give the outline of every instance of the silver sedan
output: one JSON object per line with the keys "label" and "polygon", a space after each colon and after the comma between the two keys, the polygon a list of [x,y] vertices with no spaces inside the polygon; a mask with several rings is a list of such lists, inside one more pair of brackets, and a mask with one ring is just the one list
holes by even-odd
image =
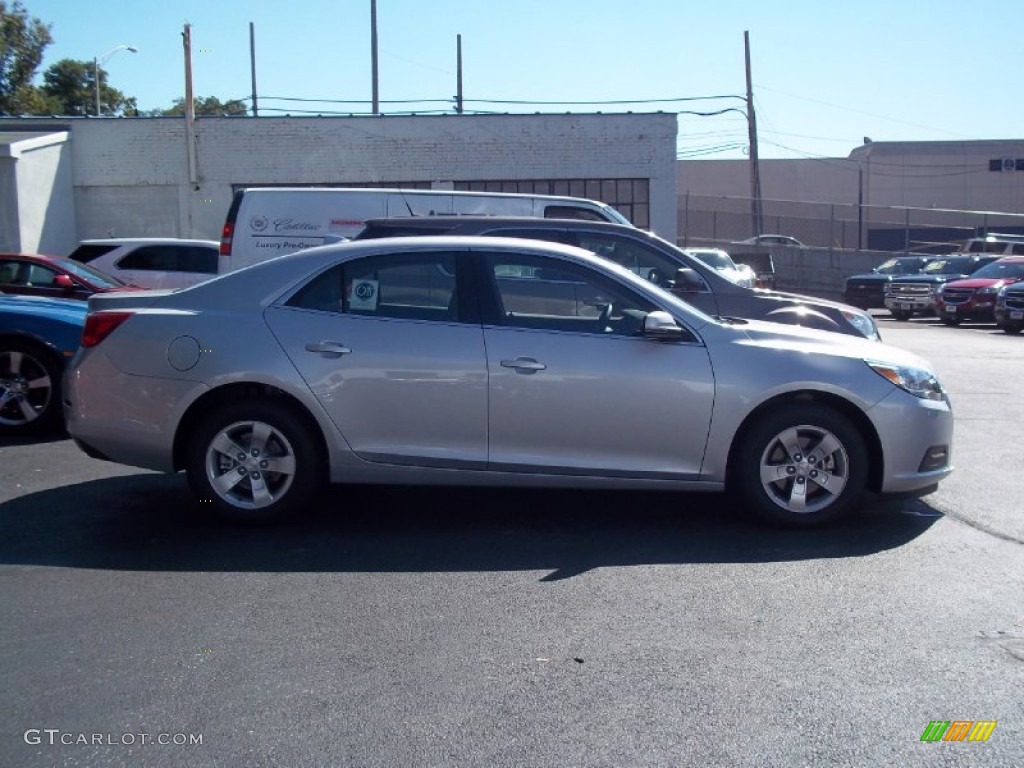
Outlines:
{"label": "silver sedan", "polygon": [[494,238],[435,237],[374,240],[321,247],[269,261],[181,291],[98,295],[90,299],[82,346],[67,371],[65,407],[69,431],[82,449],[97,458],[168,472],[184,470],[202,505],[241,522],[276,518],[302,510],[324,483],[474,484],[733,491],[746,508],[775,523],[813,526],[856,511],[865,492],[925,494],[951,472],[952,415],[949,400],[926,362],[907,352],[853,336],[754,321],[718,321],[624,269],[580,249],[535,241]]}

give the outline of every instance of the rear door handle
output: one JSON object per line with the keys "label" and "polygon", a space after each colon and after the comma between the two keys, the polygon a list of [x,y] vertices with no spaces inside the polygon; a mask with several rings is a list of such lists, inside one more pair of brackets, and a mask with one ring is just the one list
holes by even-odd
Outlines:
{"label": "rear door handle", "polygon": [[351,353],[351,349],[341,343],[328,341],[317,343],[312,343],[306,344],[305,348],[307,351],[315,353],[327,358],[338,358],[343,355]]}
{"label": "rear door handle", "polygon": [[519,357],[513,360],[502,360],[499,364],[503,367],[515,369],[519,373],[528,374],[532,374],[538,371],[546,370],[546,365],[537,361],[533,358]]}

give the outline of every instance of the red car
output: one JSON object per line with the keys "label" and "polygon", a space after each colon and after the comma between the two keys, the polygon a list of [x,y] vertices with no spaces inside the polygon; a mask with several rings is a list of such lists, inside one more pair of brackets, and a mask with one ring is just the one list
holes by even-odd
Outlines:
{"label": "red car", "polygon": [[64,258],[43,255],[13,254],[0,254],[0,293],[86,300],[92,293],[125,290],[141,290],[93,268]]}
{"label": "red car", "polygon": [[946,283],[936,295],[936,311],[942,322],[948,325],[957,325],[963,320],[974,320],[988,322],[995,322],[995,308],[997,295],[1003,286],[1024,280],[1024,256],[1009,256],[990,263],[973,273],[970,277]]}

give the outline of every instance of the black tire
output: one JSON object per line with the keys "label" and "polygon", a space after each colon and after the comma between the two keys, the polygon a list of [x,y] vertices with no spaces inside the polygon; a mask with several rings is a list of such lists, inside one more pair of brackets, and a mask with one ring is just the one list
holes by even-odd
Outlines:
{"label": "black tire", "polygon": [[912,316],[912,312],[901,311],[897,311],[893,310],[891,314],[894,319],[898,321],[905,321],[909,320]]}
{"label": "black tire", "polygon": [[18,340],[0,341],[0,435],[14,435],[45,431],[56,427],[62,420],[61,376],[62,372],[59,361],[47,349],[33,342]]}
{"label": "black tire", "polygon": [[954,327],[959,325],[961,321],[959,318],[943,316],[942,315],[941,320],[943,324],[950,327]]}
{"label": "black tire", "polygon": [[[186,469],[189,481],[202,506],[232,522],[254,524],[278,521],[303,511],[324,484],[323,457],[313,431],[307,420],[293,409],[274,402],[257,400],[222,406],[207,414],[188,442],[186,458]],[[214,485],[215,478],[236,479],[222,488]],[[230,445],[236,446],[234,450],[224,450]]]}
{"label": "black tire", "polygon": [[[868,456],[864,441],[856,427],[843,415],[830,407],[813,403],[792,403],[777,408],[763,416],[739,439],[743,441],[736,457],[733,488],[753,513],[763,520],[783,526],[805,528],[836,521],[853,513],[862,498],[868,475]],[[776,473],[778,480],[766,480],[761,467]],[[791,451],[783,449],[783,440],[792,440]],[[800,486],[810,490],[803,495],[796,491]],[[825,483],[832,483],[834,490],[826,490]],[[816,453],[823,443],[825,454]],[[804,510],[800,511],[802,495]]]}
{"label": "black tire", "polygon": [[1012,335],[1016,335],[1020,334],[1022,330],[1022,326],[1017,326],[1005,325],[1001,327],[1005,334]]}

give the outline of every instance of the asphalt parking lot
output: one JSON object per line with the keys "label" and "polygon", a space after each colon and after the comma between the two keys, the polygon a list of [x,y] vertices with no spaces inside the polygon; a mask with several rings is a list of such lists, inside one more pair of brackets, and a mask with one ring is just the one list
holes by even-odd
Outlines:
{"label": "asphalt parking lot", "polygon": [[[1019,500],[1024,340],[983,325],[948,328],[927,319],[900,324],[878,314],[884,338],[932,360],[951,395],[956,413],[955,474],[923,501],[873,504],[857,521],[817,532],[776,531],[752,524],[715,495],[333,487],[305,520],[283,528],[241,530],[208,521],[179,478],[92,461],[65,439],[0,443],[0,765],[250,766],[883,765],[1024,765],[1024,519]],[[932,720],[997,721],[987,742],[921,742],[922,732]]]}

